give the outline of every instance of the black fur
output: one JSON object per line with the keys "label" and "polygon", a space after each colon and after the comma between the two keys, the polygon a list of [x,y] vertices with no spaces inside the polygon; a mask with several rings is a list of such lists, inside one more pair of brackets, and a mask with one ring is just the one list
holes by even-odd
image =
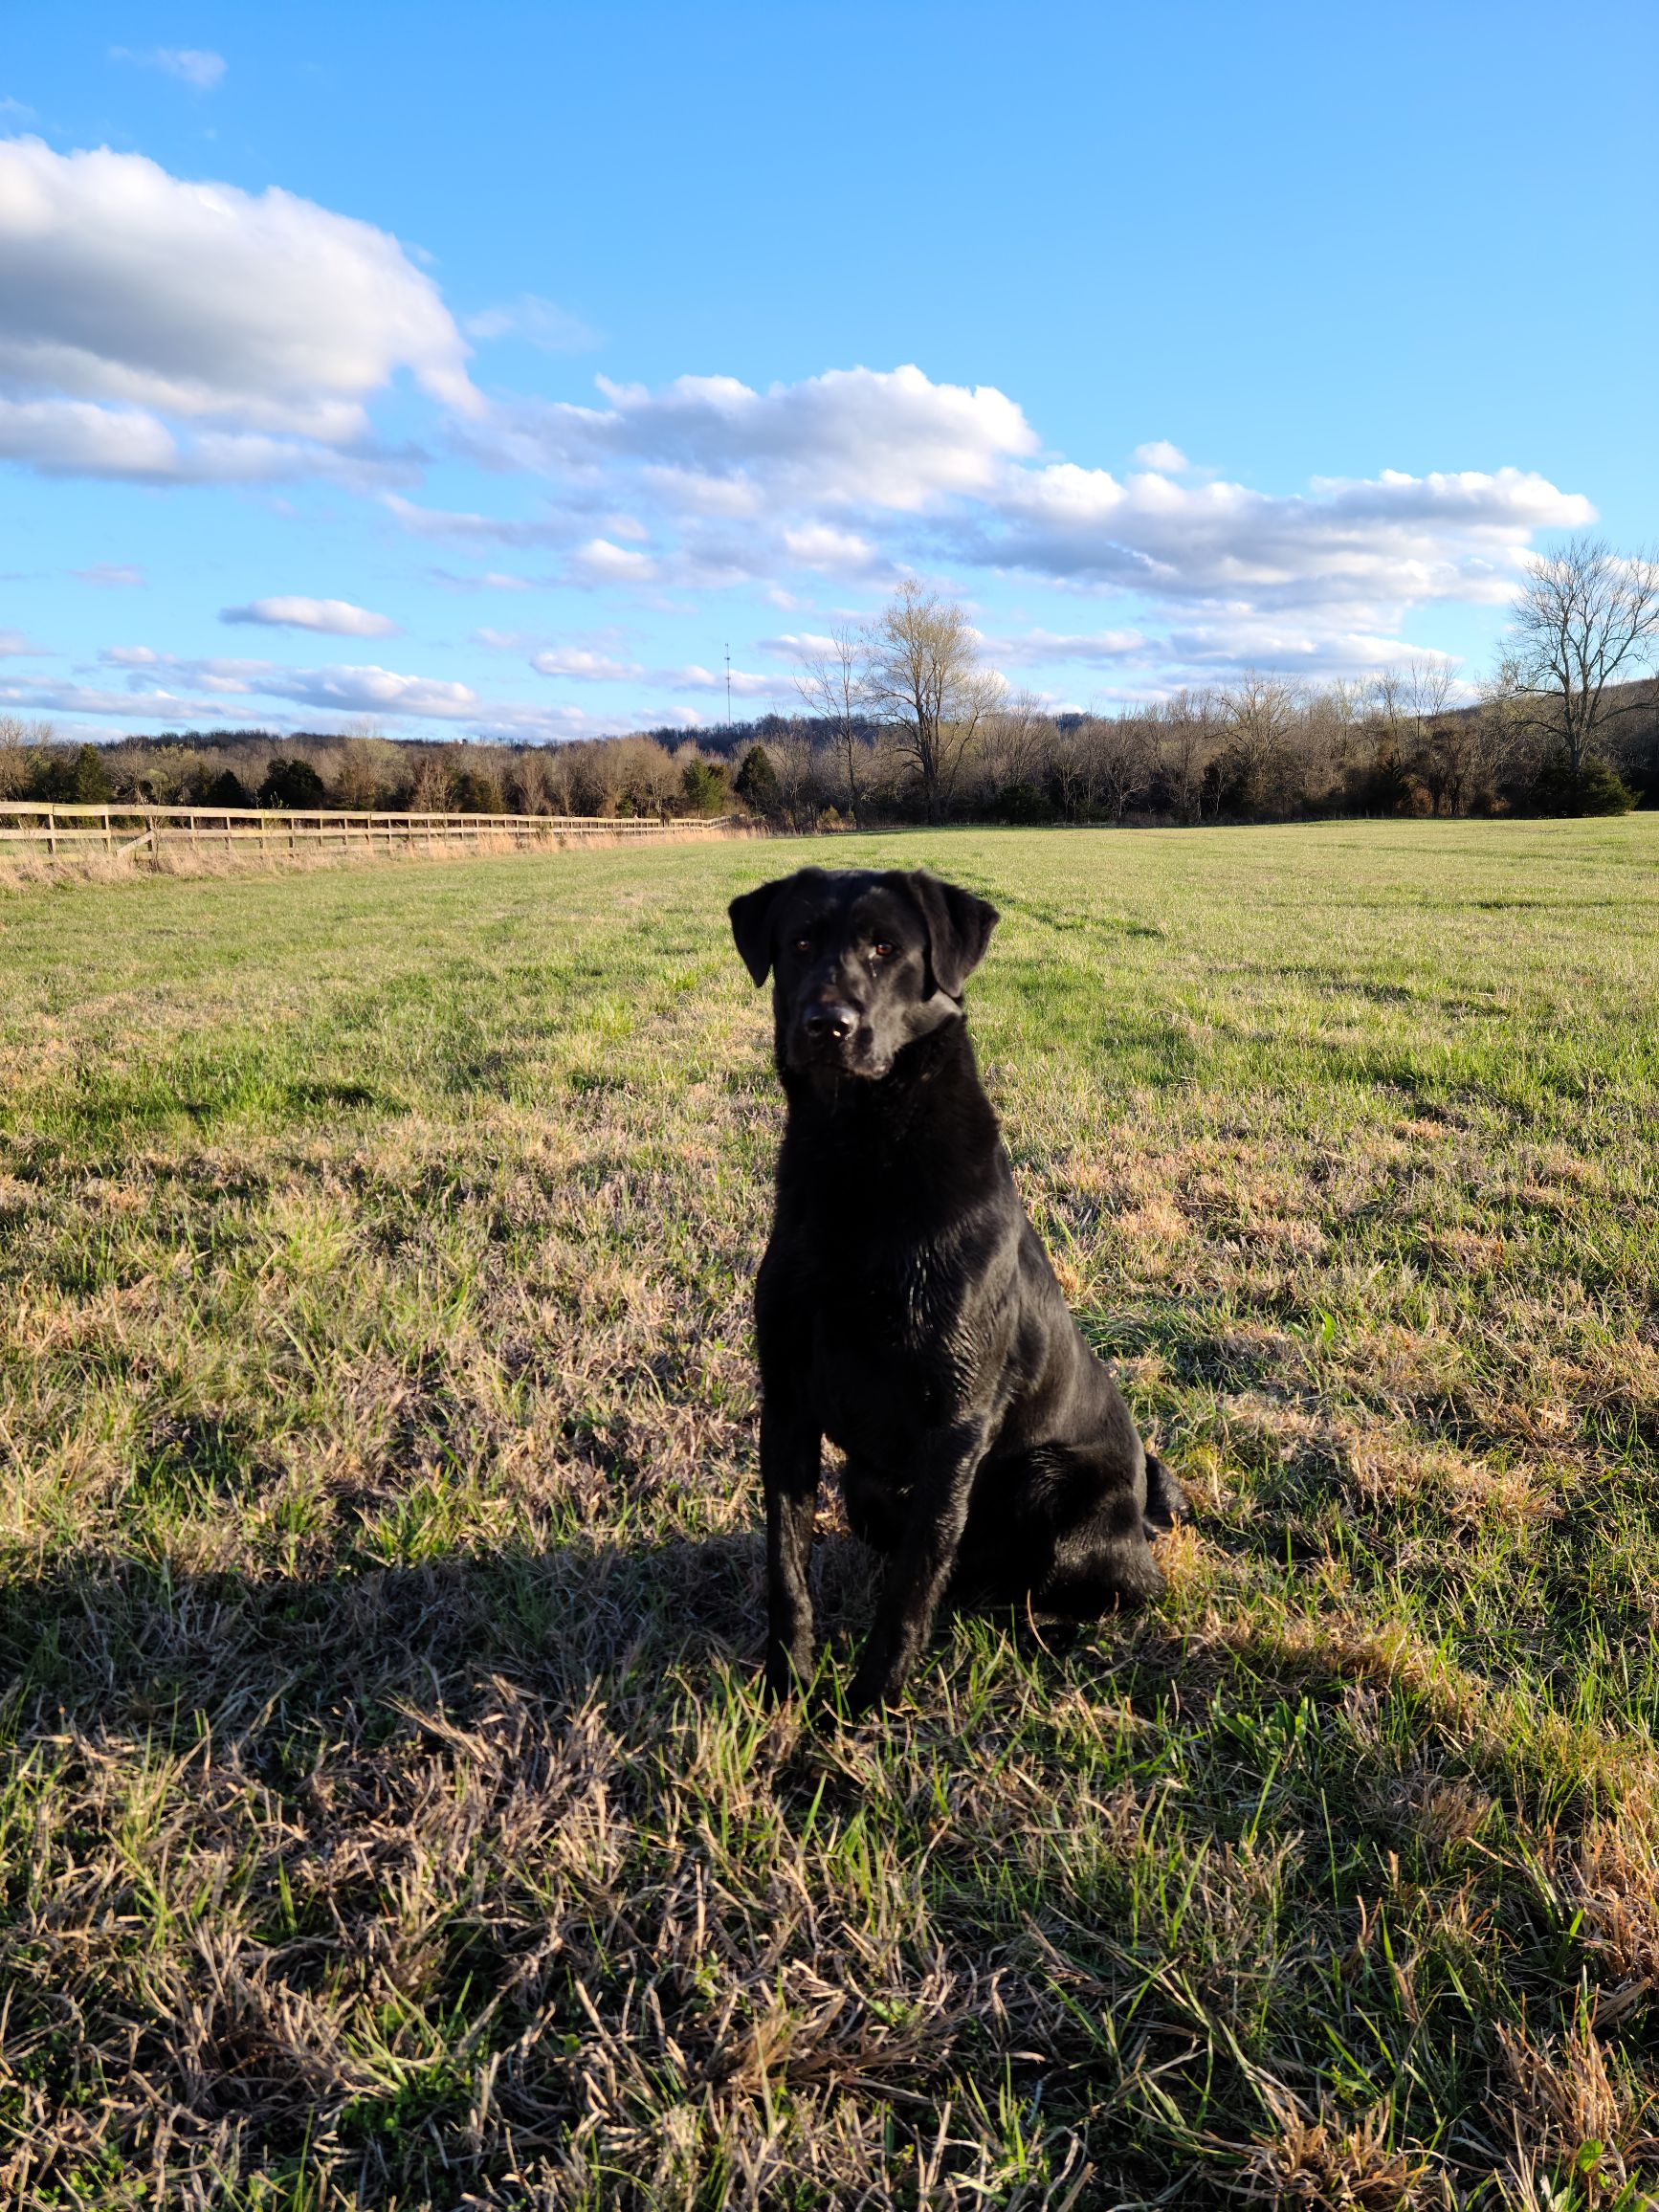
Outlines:
{"label": "black fur", "polygon": [[1162,1464],[1146,1454],[1123,1398],[1078,1331],[1019,1199],[968,1038],[960,997],[998,918],[987,902],[924,873],[805,870],[732,901],[734,939],[757,984],[773,975],[777,1061],[787,1102],[772,1235],[757,1279],[756,1311],[763,1394],[761,1452],[768,1528],[768,1689],[779,1696],[813,1664],[813,1628],[807,1574],[823,1437],[846,1452],[845,1497],[851,1526],[890,1559],[877,1617],[852,1688],[855,1710],[895,1701],[928,1638],[940,1603],[1020,1604],[1038,1617],[1082,1622],[1162,1589],[1149,1539],[1170,1526],[1183,1501]]}

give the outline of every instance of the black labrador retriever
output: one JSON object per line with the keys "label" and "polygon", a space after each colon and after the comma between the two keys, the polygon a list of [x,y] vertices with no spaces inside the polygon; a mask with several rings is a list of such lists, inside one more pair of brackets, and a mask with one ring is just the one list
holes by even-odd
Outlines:
{"label": "black labrador retriever", "polygon": [[773,973],[776,1064],[787,1101],[772,1234],[758,1275],[755,1306],[763,1394],[761,1453],[768,1529],[768,1691],[780,1696],[813,1665],[808,1569],[823,1437],[846,1453],[845,1504],[852,1530],[890,1559],[876,1620],[851,1690],[855,1712],[895,1701],[930,1635],[940,1604],[1020,1605],[1039,1619],[1081,1622],[1158,1594],[1164,1582],[1149,1540],[1171,1525],[1183,1500],[1161,1461],[1147,1454],[1123,1398],[1077,1329],[1017,1193],[993,1110],[979,1078],[961,997],[999,918],[989,903],[927,873],[807,869],[734,899],[729,909],[736,943],[757,985]]}

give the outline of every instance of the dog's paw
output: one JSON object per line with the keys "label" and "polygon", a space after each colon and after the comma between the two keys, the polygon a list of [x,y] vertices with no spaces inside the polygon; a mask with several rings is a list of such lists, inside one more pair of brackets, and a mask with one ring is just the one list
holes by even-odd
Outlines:
{"label": "dog's paw", "polygon": [[846,1709],[849,1717],[854,1721],[873,1717],[897,1705],[903,1694],[904,1675],[884,1663],[874,1666],[863,1664],[856,1670],[847,1694]]}

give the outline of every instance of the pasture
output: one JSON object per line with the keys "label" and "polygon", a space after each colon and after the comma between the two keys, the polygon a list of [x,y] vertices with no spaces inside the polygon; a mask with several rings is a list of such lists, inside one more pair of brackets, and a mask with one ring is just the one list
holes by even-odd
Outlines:
{"label": "pasture", "polygon": [[[21,890],[0,896],[0,2177],[22,2206],[750,2208],[1209,2204],[1237,2193],[1313,2206],[1639,2204],[1659,2157],[1659,823],[1379,824],[1239,831],[932,833]],[[760,1704],[761,1560],[748,1302],[779,1123],[766,1007],[730,949],[725,899],[805,860],[936,866],[1004,910],[969,1010],[1019,1181],[1079,1316],[1192,1497],[1163,1603],[1055,1651],[985,1619],[948,1627],[896,1716],[850,1729]],[[828,1706],[871,1602],[867,1567],[826,1492],[819,1544]]]}

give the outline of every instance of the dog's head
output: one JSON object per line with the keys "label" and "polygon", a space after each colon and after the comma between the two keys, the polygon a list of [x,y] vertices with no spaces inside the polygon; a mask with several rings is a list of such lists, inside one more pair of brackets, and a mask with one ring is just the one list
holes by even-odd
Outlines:
{"label": "dog's head", "polygon": [[830,871],[811,866],[733,899],[729,909],[736,944],[757,985],[773,974],[779,1066],[812,1075],[881,1080],[904,1047],[959,1016],[964,981],[983,958],[999,915],[987,902],[925,872]]}

